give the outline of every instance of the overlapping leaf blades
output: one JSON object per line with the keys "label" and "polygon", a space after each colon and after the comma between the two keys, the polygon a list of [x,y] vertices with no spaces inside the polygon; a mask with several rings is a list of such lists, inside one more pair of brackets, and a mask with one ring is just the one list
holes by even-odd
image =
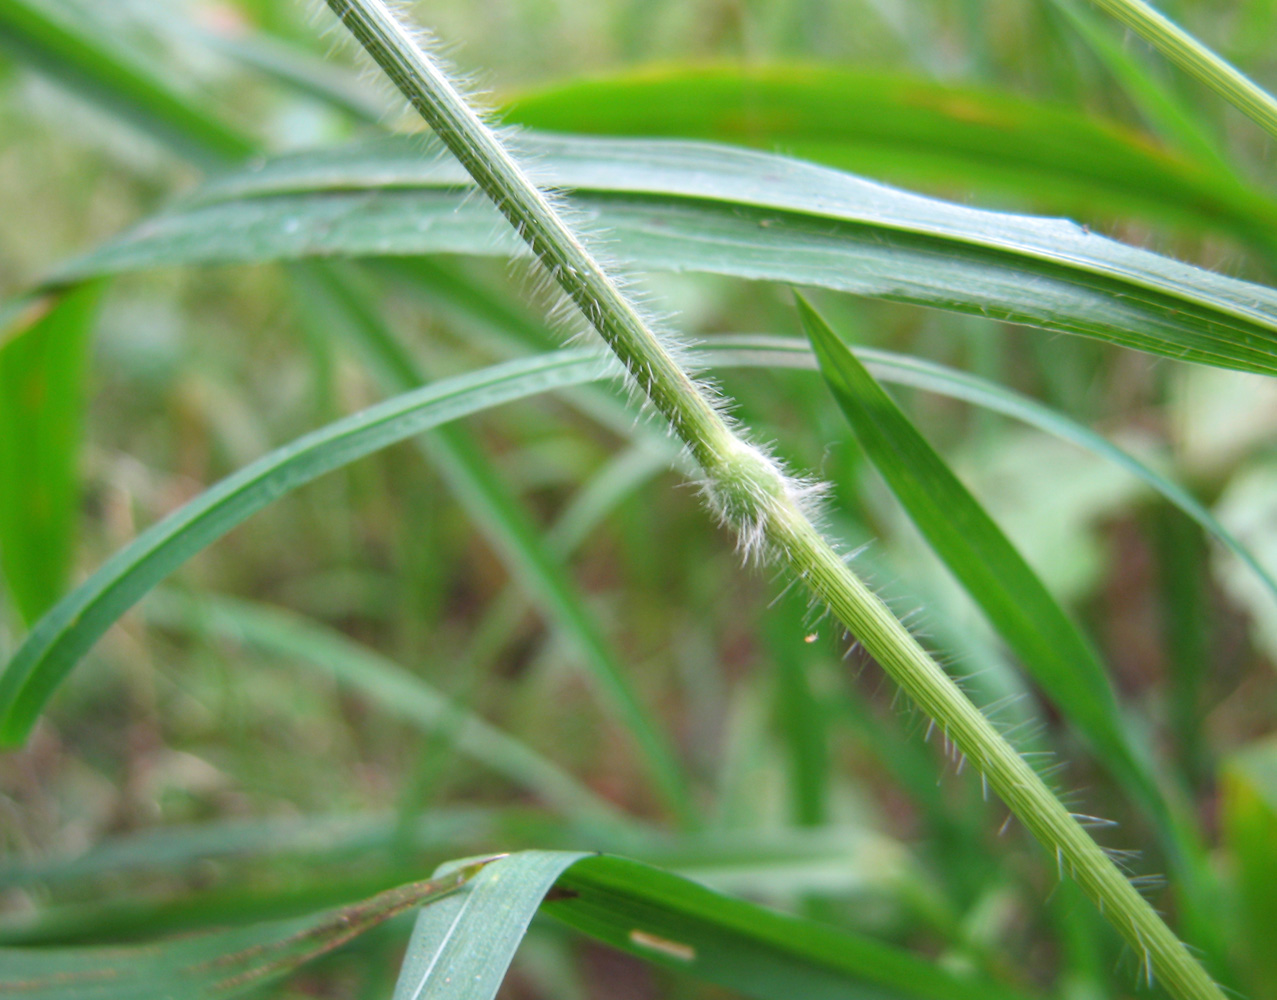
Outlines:
{"label": "overlapping leaf blades", "polygon": [[421,913],[401,973],[395,1000],[491,1000],[537,909],[600,940],[645,959],[762,1000],[787,1000],[794,995],[865,1000],[1019,1000],[1016,991],[979,977],[958,977],[900,949],[724,896],[686,879],[621,858],[570,852],[527,851],[494,861],[465,862],[447,867],[430,882],[416,883],[322,914],[141,945],[112,948],[0,949],[0,990],[33,1000],[134,1000],[178,995],[213,1000],[233,996],[291,971],[415,905],[430,901]]}
{"label": "overlapping leaf blades", "polygon": [[[1262,373],[1277,373],[1277,293],[1103,238],[1066,221],[983,211],[907,193],[796,160],[700,143],[612,140],[524,135],[521,141],[546,183],[573,190],[581,209],[597,217],[596,227],[625,245],[627,261],[638,269],[694,270],[828,288],[1011,320],[1055,331],[1079,334],[1177,359]],[[519,242],[496,227],[492,208],[468,196],[465,175],[453,161],[429,156],[420,137],[397,138],[267,161],[214,181],[183,203],[49,276],[54,283],[159,266],[290,259],[310,256],[445,253],[519,255]]]}

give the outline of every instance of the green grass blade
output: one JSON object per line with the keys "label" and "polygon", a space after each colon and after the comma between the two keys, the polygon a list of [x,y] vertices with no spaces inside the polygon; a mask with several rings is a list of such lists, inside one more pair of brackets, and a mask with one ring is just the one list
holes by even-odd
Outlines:
{"label": "green grass blade", "polygon": [[[598,356],[578,351],[566,351],[497,365],[411,392],[304,437],[230,476],[148,531],[109,560],[91,577],[39,620],[0,675],[0,741],[13,744],[23,740],[44,704],[82,656],[122,613],[189,557],[274,500],[323,473],[460,416],[534,394],[610,376],[612,368]],[[1003,412],[1102,453],[1140,475],[1175,503],[1182,491],[1097,436],[1044,407],[974,377],[908,358],[867,351],[862,354],[890,379],[944,393]],[[723,364],[812,366],[810,353],[802,342],[781,338],[727,338],[719,349],[704,344],[703,353]],[[1197,504],[1182,508],[1256,566],[1252,557]]]}
{"label": "green grass blade", "polygon": [[[563,564],[542,539],[540,531],[483,454],[477,442],[459,426],[444,426],[421,438],[421,446],[461,504],[541,610],[578,651],[591,678],[639,748],[658,791],[667,806],[686,824],[695,823],[688,777],[656,718],[641,702],[626,673]],[[304,291],[304,313],[312,315],[314,325],[353,344],[367,361],[381,384],[392,393],[404,392],[426,383],[426,373],[381,319],[371,296],[335,267],[314,263],[293,273]]]}
{"label": "green grass blade", "polygon": [[799,295],[797,303],[803,326],[813,345],[824,378],[861,445],[928,543],[983,611],[988,620],[1059,709],[1087,739],[1101,761],[1139,799],[1165,841],[1178,867],[1199,865],[1199,850],[1186,819],[1175,819],[1154,778],[1144,750],[1133,745],[1105,671],[1091,645],[1005,535],[881,387],[814,309]]}
{"label": "green grass blade", "polygon": [[91,334],[102,287],[90,283],[49,302],[37,303],[37,316],[0,332],[0,567],[16,608],[27,623],[34,621],[63,593],[71,566],[77,529],[79,502],[78,464],[83,428]]}
{"label": "green grass blade", "polygon": [[326,472],[440,424],[520,396],[598,377],[608,364],[590,352],[567,352],[513,362],[448,380],[396,398],[304,436],[230,476],[148,530],[106,562],[90,579],[63,599],[36,624],[0,675],[0,743],[11,745],[23,740],[47,699],[95,640],[148,590],[195,553],[280,496]]}
{"label": "green grass blade", "polygon": [[718,893],[674,875],[630,861],[603,855],[579,861],[558,881],[559,895],[544,905],[545,913],[617,948],[673,970],[763,1000],[854,998],[860,1000],[915,997],[933,1000],[1010,1000],[1016,991],[980,977],[960,978],[908,952],[820,924],[784,915]]}
{"label": "green grass blade", "polygon": [[[1243,562],[1277,604],[1277,581],[1245,546],[1205,506],[1180,485],[1095,432],[1049,406],[977,376],[913,357],[869,348],[855,348],[855,353],[878,379],[947,396],[1007,416],[1099,455],[1143,481]],[[774,366],[816,369],[817,363],[806,340],[766,335],[727,335],[713,338],[701,347],[712,366]]]}
{"label": "green grass blade", "polygon": [[1200,41],[1143,0],[1094,0],[1097,6],[1141,36],[1163,55],[1210,88],[1261,127],[1272,137],[1277,138],[1277,99]]}
{"label": "green grass blade", "polygon": [[1123,45],[1122,40],[1089,9],[1075,0],[1052,0],[1053,4],[1113,76],[1150,125],[1167,140],[1177,145],[1203,165],[1213,167],[1222,179],[1236,176],[1234,170],[1220,154],[1217,141],[1177,95],[1149,71],[1137,54]]}
{"label": "green grass blade", "polygon": [[228,126],[194,98],[181,94],[149,67],[112,43],[105,33],[63,14],[53,5],[32,0],[6,0],[0,7],[0,47],[91,101],[129,121],[204,166],[218,166],[246,158],[255,151],[255,142]]}
{"label": "green grass blade", "polygon": [[982,608],[999,633],[1065,713],[1085,732],[1106,758],[1129,761],[1115,696],[1096,654],[1012,544],[862,364],[801,295],[796,300],[804,329],[810,339],[823,377],[869,458],[942,560]]}
{"label": "green grass blade", "polygon": [[495,995],[520,939],[538,906],[548,914],[612,946],[681,973],[764,1000],[786,1000],[795,996],[818,998],[965,1000],[1011,1000],[1015,992],[980,978],[961,979],[897,949],[728,897],[675,875],[622,858],[529,850],[490,864],[460,892],[422,910],[396,990],[395,1000],[417,1000],[423,996],[488,1000]]}
{"label": "green grass blade", "polygon": [[[1277,293],[1103,238],[1065,221],[989,212],[913,195],[799,161],[707,144],[522,136],[548,183],[572,190],[638,268],[703,271],[822,287],[983,315],[1090,337],[1176,359],[1269,374],[1277,372]],[[209,184],[190,200],[52,274],[52,282],[162,266],[292,259],[316,255],[522,254],[517,238],[496,231],[492,208],[468,196],[466,175],[452,161],[423,155],[422,139],[409,137],[280,159]]]}
{"label": "green grass blade", "polygon": [[[318,870],[360,863],[371,857],[390,858],[397,818],[380,812],[348,814],[219,819],[190,824],[170,825],[110,836],[81,851],[45,853],[30,858],[6,857],[0,864],[0,889],[9,890],[40,885],[47,889],[77,885],[83,887],[130,875],[140,880],[157,875],[187,876],[212,861],[231,868],[259,863],[283,865],[300,858],[308,868]],[[419,818],[412,832],[412,846],[453,857],[468,844],[485,844],[495,838],[510,838],[528,814],[517,809],[503,810],[465,806],[439,809]],[[555,839],[545,831],[557,821],[548,816],[536,834]],[[0,927],[8,931],[13,922],[6,920]]]}
{"label": "green grass blade", "polygon": [[185,599],[170,593],[148,605],[148,616],[163,624],[252,645],[262,650],[303,664],[319,667],[390,714],[398,716],[429,733],[447,731],[454,749],[541,796],[547,802],[574,816],[616,819],[615,809],[543,756],[455,703],[431,685],[375,651],[300,615],[254,603],[204,593],[197,599]]}
{"label": "green grass blade", "polygon": [[141,945],[106,948],[0,949],[0,994],[20,996],[34,1000],[168,1000],[173,997],[216,1000],[241,994],[292,972],[308,962],[330,952],[363,933],[424,902],[456,893],[475,869],[469,866],[430,882],[419,882],[393,889],[365,901],[322,914]]}
{"label": "green grass blade", "polygon": [[494,862],[478,874],[460,893],[424,908],[418,917],[392,1000],[492,1000],[533,917],[563,871],[586,855],[574,852],[526,851]]}
{"label": "green grass blade", "polygon": [[865,1000],[1020,1000],[1016,991],[975,975],[960,977],[900,949],[725,896],[687,879],[634,861],[572,852],[526,851],[482,865],[447,866],[429,883],[414,883],[326,913],[133,946],[101,948],[0,949],[0,984],[38,1000],[157,1000],[174,995],[219,1000],[287,974],[392,917],[426,901],[404,961],[395,998],[409,1000],[424,996],[484,1000],[494,995],[537,909],[610,945],[685,974],[763,1000],[786,1000],[794,995]]}
{"label": "green grass blade", "polygon": [[[775,151],[891,182],[949,193],[958,185],[1005,198],[1009,195],[1051,212],[1111,212],[1212,229],[1224,229],[1243,239],[1273,245],[1254,213],[1271,219],[1277,206],[1267,195],[1246,189],[1221,168],[1217,154],[1122,50],[1108,54],[1123,78],[1196,158],[1154,147],[1147,136],[1073,110],[987,90],[911,77],[816,65],[738,66],[666,66],[558,84],[513,97],[502,110],[509,122],[551,132],[716,140]],[[1092,45],[1108,42],[1101,34]]]}

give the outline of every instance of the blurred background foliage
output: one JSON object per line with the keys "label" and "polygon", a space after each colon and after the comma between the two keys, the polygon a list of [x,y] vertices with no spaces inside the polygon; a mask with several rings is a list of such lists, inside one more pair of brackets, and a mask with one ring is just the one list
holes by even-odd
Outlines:
{"label": "blurred background foliage", "polygon": [[[460,447],[482,456],[543,538],[576,539],[566,563],[590,620],[688,769],[698,831],[677,834],[632,745],[581,669],[581,652],[522,590],[437,465],[403,444],[334,473],[272,506],[197,557],[102,640],[22,749],[0,757],[0,942],[108,940],[300,912],[424,875],[441,859],[524,846],[606,847],[664,863],[731,890],[916,949],[954,970],[979,968],[1019,986],[1080,999],[1129,993],[1131,957],[1044,861],[969,773],[959,775],[876,671],[768,575],[746,571],[645,427],[598,420],[568,396],[542,396],[468,419]],[[805,156],[967,204],[1070,216],[1092,229],[1236,276],[1271,281],[1276,242],[1246,193],[1272,188],[1264,137],[1085,7],[1018,0],[694,0],[450,1],[417,10],[513,121],[564,131],[709,137]],[[1277,831],[1277,612],[1245,567],[1130,475],[1095,455],[956,401],[905,389],[896,397],[1095,641],[1130,720],[1186,782],[1228,900],[1222,918],[1245,995],[1275,998],[1271,948]],[[125,274],[103,289],[93,337],[69,576],[42,586],[55,593],[214,481],[312,428],[381,399],[387,388],[358,352],[324,332],[333,312],[279,266],[237,266]],[[858,342],[943,362],[1017,389],[1096,429],[1183,484],[1277,573],[1277,383],[1259,376],[1166,362],[1093,341],[1034,334],[991,320],[824,293],[820,307]],[[132,0],[111,4],[54,3],[267,153],[333,144],[410,122],[305,3]],[[928,640],[988,695],[1020,692],[1086,810],[1121,822],[1113,842],[1146,849],[1139,872],[1165,869],[1148,827],[1022,674],[890,497],[810,372],[747,370],[720,376],[742,419],[790,460],[832,482],[831,527],[853,544],[872,541],[861,562],[901,612],[917,607]],[[17,296],[61,261],[100,243],[194,187],[206,167],[28,57],[0,27],[0,296]],[[218,594],[290,614],[331,657],[353,644],[416,675],[542,754],[636,822],[602,833],[457,752],[448,727],[431,733],[320,669],[302,641],[254,641],[249,628],[217,621]],[[350,271],[422,371],[436,377],[472,369],[510,352],[502,322],[542,328],[541,307],[503,263],[454,258],[434,284],[385,261]],[[537,924],[506,987],[512,997],[675,996],[705,990]],[[645,278],[654,300],[691,334],[799,332],[788,288],[668,272]],[[1210,5],[1176,0],[1165,10],[1261,81],[1277,73],[1269,0]],[[285,988],[289,995],[386,996],[404,936],[391,924]],[[1187,190],[1227,175],[1218,205],[1147,193],[1135,159],[1100,178],[1117,153],[1148,155]],[[40,600],[9,586],[0,618],[0,653],[11,654]],[[457,288],[474,290],[492,313],[457,307]],[[1153,888],[1158,904],[1175,912],[1175,894]]]}

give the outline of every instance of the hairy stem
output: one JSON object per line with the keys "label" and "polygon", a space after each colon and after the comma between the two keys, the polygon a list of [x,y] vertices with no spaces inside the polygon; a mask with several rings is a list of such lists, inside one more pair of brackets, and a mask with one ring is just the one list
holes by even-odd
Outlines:
{"label": "hairy stem", "polygon": [[1142,957],[1148,976],[1158,975],[1171,993],[1182,1000],[1224,1000],[1206,972],[1032,769],[819,532],[803,508],[804,489],[761,450],[747,442],[721,414],[705,391],[685,372],[619,286],[448,79],[441,67],[380,0],[327,0],[330,7],[462,163],[600,335],[705,472],[707,497],[718,516],[737,530],[744,545],[788,566],[830,609],[944,733],[947,740],[978,767],[1009,808],[1058,860],[1061,875],[1071,875]]}
{"label": "hairy stem", "polygon": [[1179,67],[1205,84],[1266,130],[1272,136],[1277,137],[1277,99],[1228,62],[1143,0],[1092,0],[1097,6],[1138,34]]}

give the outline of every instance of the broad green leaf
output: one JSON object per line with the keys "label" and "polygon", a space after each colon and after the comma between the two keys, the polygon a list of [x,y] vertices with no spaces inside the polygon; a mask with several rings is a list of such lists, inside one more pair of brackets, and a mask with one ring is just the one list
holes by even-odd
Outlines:
{"label": "broad green leaf", "polygon": [[[702,271],[822,287],[988,316],[1095,338],[1181,360],[1264,373],[1277,373],[1277,293],[1103,238],[1066,221],[982,211],[902,192],[801,161],[706,144],[526,135],[520,140],[543,182],[577,192],[575,200],[635,268]],[[185,202],[49,276],[55,282],[161,266],[276,260],[328,255],[376,256],[445,253],[522,255],[526,248],[497,224],[494,208],[467,195],[468,179],[458,164],[433,154],[420,137],[400,137],[268,161],[210,183]]]}
{"label": "broad green leaf", "polygon": [[[452,419],[531,395],[612,376],[612,361],[584,351],[564,351],[506,363],[436,383],[334,423],[269,454],[227,478],[142,534],[39,620],[0,675],[0,742],[22,742],[47,700],[78,661],[119,616],[184,561],[268,504],[319,475]],[[1123,453],[1059,415],[976,378],[912,359],[867,350],[865,354],[888,378],[951,394],[1030,422],[1075,441],[1120,461]],[[708,357],[740,365],[778,364],[811,367],[811,356],[804,348],[777,338],[752,338],[736,346],[729,341],[720,355],[705,351]],[[1167,492],[1169,484],[1128,456],[1124,464]]]}
{"label": "broad green leaf", "polygon": [[[658,720],[640,701],[625,671],[564,566],[546,544],[530,516],[487,459],[478,443],[461,426],[443,426],[417,439],[428,458],[439,471],[451,491],[546,616],[577,649],[592,680],[637,745],[667,806],[687,825],[694,822],[688,778]],[[347,274],[333,266],[316,262],[292,270],[304,298],[303,312],[317,329],[353,344],[389,393],[406,392],[427,382],[426,372],[380,317],[374,299]]]}
{"label": "broad green leaf", "polygon": [[1153,776],[1145,750],[1131,742],[1106,673],[1093,648],[1003,532],[856,357],[810,305],[799,295],[796,300],[803,326],[811,341],[825,381],[868,457],[934,551],[979,607],[1025,668],[1067,718],[1085,736],[1101,760],[1139,799],[1164,838],[1177,868],[1197,865],[1198,846],[1187,820],[1174,814]]}
{"label": "broad green leaf", "polygon": [[0,949],[0,993],[36,1000],[168,1000],[176,996],[190,1000],[216,1000],[241,994],[296,970],[300,966],[343,945],[359,935],[424,902],[456,893],[479,867],[481,863],[464,866],[436,880],[405,885],[356,904],[318,915],[138,945],[101,948]]}
{"label": "broad green leaf", "polygon": [[1221,823],[1224,842],[1230,859],[1234,890],[1240,904],[1235,929],[1237,949],[1246,965],[1248,987],[1255,1000],[1277,997],[1277,954],[1273,947],[1273,931],[1277,924],[1277,741],[1269,739],[1245,748],[1226,761],[1221,770]]}
{"label": "broad green leaf", "polygon": [[327,671],[344,684],[374,702],[382,711],[401,717],[428,732],[446,732],[455,750],[503,775],[571,815],[615,820],[616,810],[548,759],[460,706],[419,677],[374,651],[319,623],[281,609],[202,593],[197,601],[166,594],[147,609],[158,622],[241,642]]}
{"label": "broad green leaf", "polygon": [[[972,87],[870,71],[816,65],[658,67],[563,83],[515,96],[504,103],[503,118],[514,124],[560,133],[715,140],[776,151],[887,181],[947,193],[972,187],[992,195],[1014,195],[1046,210],[1091,213],[1110,211],[1228,231],[1244,239],[1271,246],[1277,203],[1262,193],[1248,190],[1221,170],[1202,142],[1192,144],[1198,160],[1159,147],[1143,134],[1072,109]],[[1161,116],[1183,128],[1178,118],[1156,104]]]}
{"label": "broad green leaf", "polygon": [[63,594],[71,566],[77,527],[80,492],[78,466],[83,427],[91,330],[102,288],[91,283],[49,301],[36,303],[36,316],[0,332],[0,566],[17,610],[30,624]]}
{"label": "broad green leaf", "polygon": [[422,909],[412,934],[392,1000],[489,1000],[495,996],[531,920],[563,871],[587,855],[575,852],[526,851],[488,864],[460,893]]}
{"label": "broad green leaf", "polygon": [[959,978],[901,950],[819,924],[794,918],[724,895],[670,873],[618,857],[529,850],[487,865],[462,891],[422,910],[395,994],[395,1000],[418,1000],[423,997],[488,1000],[495,995],[518,943],[539,904],[545,913],[614,947],[695,979],[707,981],[761,1000],[812,998],[971,1000],[1011,1000],[1015,992],[987,980]]}
{"label": "broad green leaf", "polygon": [[0,5],[0,48],[23,60],[79,94],[140,127],[206,167],[244,159],[254,151],[256,144],[218,119],[195,98],[181,93],[150,67],[110,40],[101,25],[84,23],[85,14],[34,0],[5,0]]}

